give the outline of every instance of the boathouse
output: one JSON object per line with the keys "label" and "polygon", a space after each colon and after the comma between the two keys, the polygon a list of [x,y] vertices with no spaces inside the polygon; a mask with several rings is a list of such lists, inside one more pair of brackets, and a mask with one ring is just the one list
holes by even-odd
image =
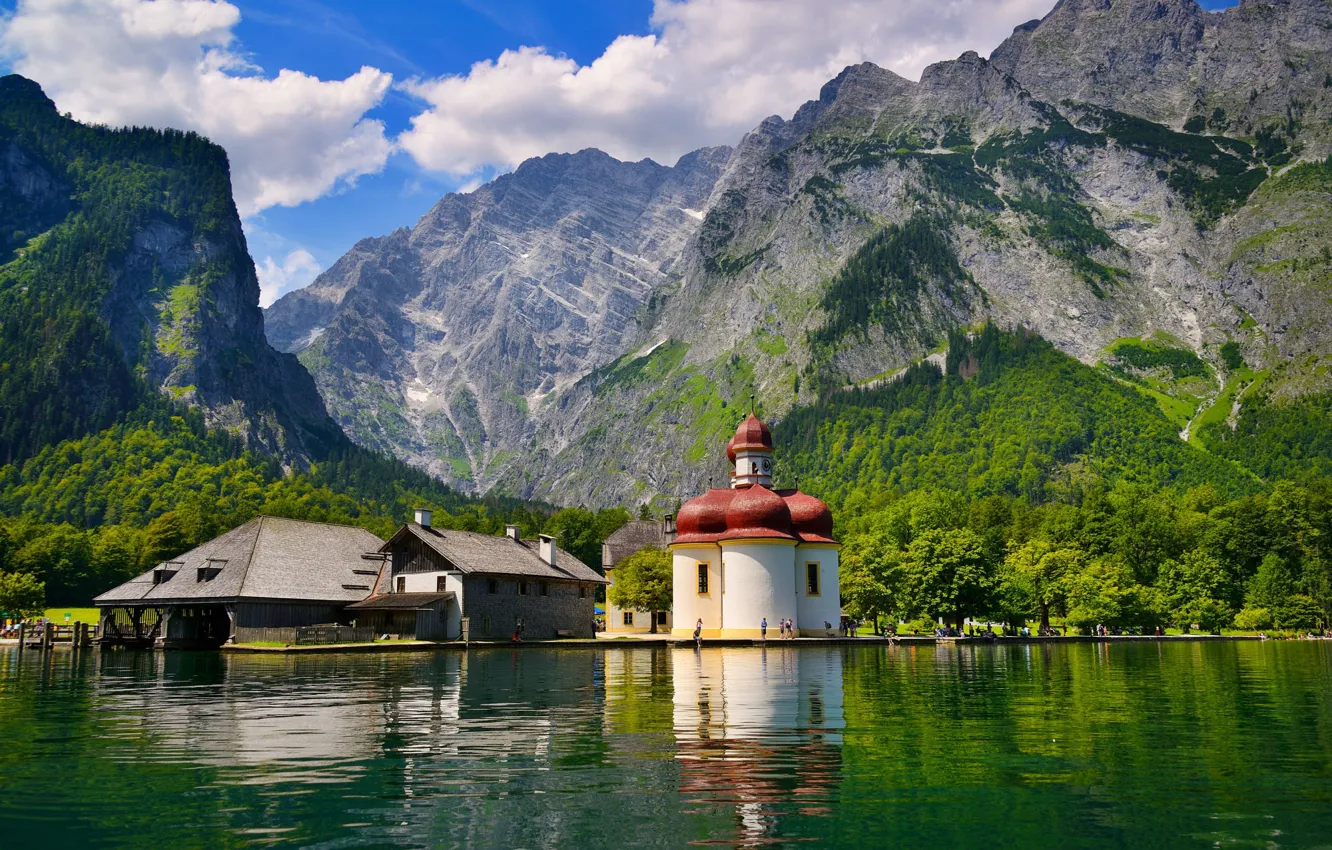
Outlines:
{"label": "boathouse", "polygon": [[348,606],[348,614],[356,618],[358,626],[364,624],[396,634],[424,639],[453,640],[463,636],[465,618],[470,640],[503,640],[519,631],[524,639],[551,639],[559,637],[592,637],[596,588],[608,583],[603,576],[557,545],[555,538],[543,535],[537,540],[521,539],[517,526],[508,526],[504,537],[433,528],[430,511],[417,510],[414,522],[402,526],[379,550],[388,562],[372,597]]}
{"label": "boathouse", "polygon": [[346,606],[370,596],[382,569],[381,538],[361,528],[265,516],[260,516],[151,570],[97,597],[104,640],[113,643],[174,648],[208,648],[228,642],[277,641],[295,643],[296,627],[344,621]]}

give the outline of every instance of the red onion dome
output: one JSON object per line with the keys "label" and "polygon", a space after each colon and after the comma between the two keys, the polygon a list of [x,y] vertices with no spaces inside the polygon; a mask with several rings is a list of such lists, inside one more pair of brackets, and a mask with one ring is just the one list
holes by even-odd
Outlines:
{"label": "red onion dome", "polygon": [[734,446],[735,442],[735,435],[728,442],[726,448],[726,454],[728,461],[732,464],[734,464],[736,460],[736,454]]}
{"label": "red onion dome", "polygon": [[765,538],[794,539],[790,512],[785,501],[777,494],[760,484],[746,489],[735,491],[736,495],[731,499],[725,515],[726,530],[720,539],[725,540],[744,538]]}
{"label": "red onion dome", "polygon": [[728,456],[734,462],[734,454],[744,450],[773,452],[773,442],[772,435],[768,427],[753,414],[751,413],[739,427],[734,437],[728,445]]}
{"label": "red onion dome", "polygon": [[824,502],[810,495],[794,490],[780,493],[788,507],[792,520],[793,529],[803,542],[833,543],[833,518],[830,510]]}
{"label": "red onion dome", "polygon": [[715,542],[727,529],[727,509],[735,494],[735,490],[714,488],[684,504],[677,517],[675,543]]}

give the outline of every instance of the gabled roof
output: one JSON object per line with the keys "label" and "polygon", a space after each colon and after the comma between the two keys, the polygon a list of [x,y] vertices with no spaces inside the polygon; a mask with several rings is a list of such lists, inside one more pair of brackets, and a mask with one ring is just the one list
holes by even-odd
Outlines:
{"label": "gabled roof", "polygon": [[665,549],[672,539],[672,535],[666,535],[664,523],[653,520],[632,520],[606,538],[603,556],[603,568],[611,569],[631,555],[647,547]]}
{"label": "gabled roof", "polygon": [[414,522],[401,527],[379,551],[386,552],[405,535],[415,536],[440,555],[461,573],[508,575],[545,579],[608,584],[603,576],[557,545],[556,565],[552,567],[540,558],[538,540],[515,540],[506,536],[494,536],[469,532],[422,527]]}
{"label": "gabled roof", "polygon": [[[95,598],[97,605],[185,602],[203,602],[213,600],[262,599],[340,603],[358,601],[369,595],[377,580],[382,562],[361,557],[378,551],[383,542],[377,536],[361,528],[265,516],[260,516]],[[154,572],[160,569],[176,570],[173,577],[154,585]],[[215,573],[211,580],[198,580],[202,568]]]}

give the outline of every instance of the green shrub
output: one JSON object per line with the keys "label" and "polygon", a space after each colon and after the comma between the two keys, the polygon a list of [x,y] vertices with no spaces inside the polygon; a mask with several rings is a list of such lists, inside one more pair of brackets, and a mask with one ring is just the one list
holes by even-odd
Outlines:
{"label": "green shrub", "polygon": [[1228,341],[1220,348],[1220,354],[1223,362],[1228,370],[1234,371],[1246,366],[1240,345],[1234,341]]}
{"label": "green shrub", "polygon": [[1248,631],[1253,631],[1271,628],[1272,624],[1272,616],[1267,608],[1254,608],[1246,607],[1236,615],[1234,623],[1236,628]]}

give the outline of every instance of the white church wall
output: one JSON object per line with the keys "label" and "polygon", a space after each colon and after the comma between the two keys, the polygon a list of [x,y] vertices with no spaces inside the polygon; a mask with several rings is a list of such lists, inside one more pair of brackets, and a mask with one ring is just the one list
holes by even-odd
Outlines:
{"label": "white church wall", "polygon": [[[673,546],[673,586],[672,635],[691,637],[697,620],[701,618],[704,624],[703,636],[716,638],[722,625],[722,587],[721,550],[714,544]],[[708,585],[706,594],[698,593],[698,564],[707,565]]]}
{"label": "white church wall", "polygon": [[[795,549],[795,588],[797,607],[796,626],[802,636],[826,636],[824,622],[831,623],[835,635],[840,618],[839,580],[838,576],[839,552],[836,548],[801,545]],[[819,581],[818,595],[810,595],[808,591],[807,568],[811,564],[817,565]]]}
{"label": "white church wall", "polygon": [[795,572],[795,545],[784,542],[735,542],[723,541],[723,596],[722,625],[724,637],[760,637],[760,621],[767,619],[772,636],[779,635],[778,624],[781,619],[798,617],[794,590]]}

